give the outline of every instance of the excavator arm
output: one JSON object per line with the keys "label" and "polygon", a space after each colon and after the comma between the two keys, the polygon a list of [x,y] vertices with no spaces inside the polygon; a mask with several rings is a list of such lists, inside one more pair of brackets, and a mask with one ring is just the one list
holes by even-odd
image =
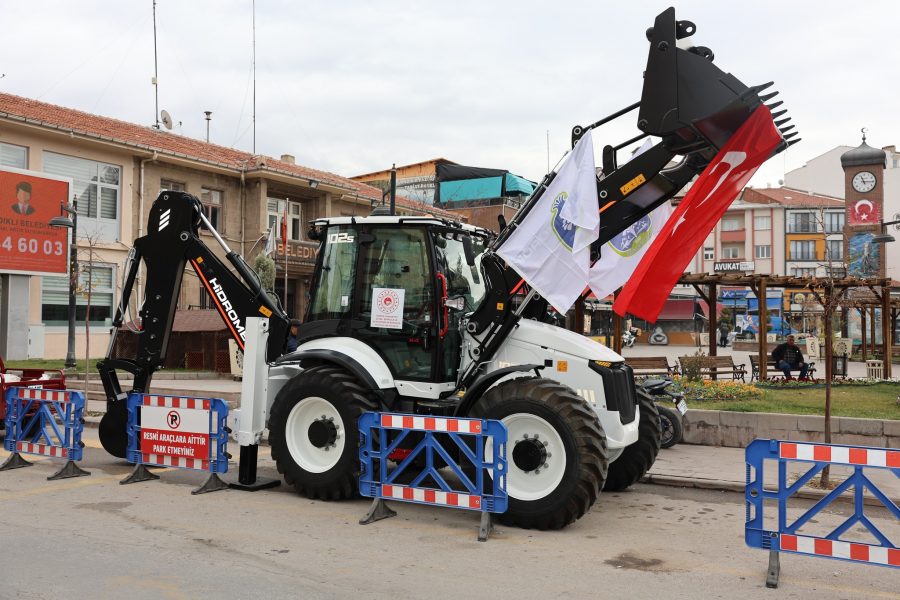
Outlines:
{"label": "excavator arm", "polygon": [[[198,198],[182,192],[164,191],[151,206],[147,234],[137,239],[127,261],[122,298],[113,321],[113,332],[106,358],[97,364],[107,399],[107,412],[100,425],[100,439],[105,449],[115,456],[124,457],[127,443],[125,401],[127,394],[122,392],[116,370],[130,372],[134,378],[132,392],[147,392],[154,374],[164,363],[185,268],[190,265],[211,297],[213,305],[225,323],[228,332],[243,352],[246,318],[254,316],[269,318],[270,330],[267,360],[273,361],[282,354],[287,338],[289,320],[286,314],[262,289],[258,279],[239,254],[231,250],[204,216]],[[136,356],[126,358],[113,356],[116,337],[125,320],[126,311],[141,261],[147,266],[144,294],[137,331],[138,345]],[[237,275],[198,236],[201,225],[208,230],[225,252],[226,259]]]}

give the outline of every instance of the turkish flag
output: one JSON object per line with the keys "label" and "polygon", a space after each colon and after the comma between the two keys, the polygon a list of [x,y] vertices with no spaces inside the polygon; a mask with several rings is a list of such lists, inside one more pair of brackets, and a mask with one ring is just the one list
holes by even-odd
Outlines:
{"label": "turkish flag", "polygon": [[656,237],[615,302],[613,308],[620,316],[629,313],[651,322],[655,322],[669,294],[691,260],[728,207],[761,164],[770,157],[782,139],[773,121],[771,113],[765,105],[761,105],[726,143],[702,173]]}
{"label": "turkish flag", "polygon": [[283,219],[281,225],[281,234],[285,256],[287,256],[287,225],[288,217],[287,202],[285,202],[284,214]]}

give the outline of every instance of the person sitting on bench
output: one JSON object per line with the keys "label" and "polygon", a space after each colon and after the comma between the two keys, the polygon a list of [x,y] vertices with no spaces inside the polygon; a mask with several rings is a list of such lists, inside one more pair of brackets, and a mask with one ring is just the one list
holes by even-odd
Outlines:
{"label": "person sitting on bench", "polygon": [[793,335],[787,335],[786,342],[777,346],[772,353],[772,357],[776,363],[776,367],[782,370],[787,380],[792,380],[791,371],[800,369],[799,380],[808,380],[808,373],[809,365],[803,361],[803,356],[801,350],[795,343],[795,339]]}

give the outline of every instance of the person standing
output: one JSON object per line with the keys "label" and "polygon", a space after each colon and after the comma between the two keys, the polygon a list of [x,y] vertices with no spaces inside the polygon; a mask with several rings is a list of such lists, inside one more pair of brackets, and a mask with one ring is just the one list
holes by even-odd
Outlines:
{"label": "person standing", "polygon": [[791,371],[798,369],[800,370],[799,379],[804,381],[808,379],[808,373],[809,365],[805,363],[800,349],[795,343],[795,339],[793,335],[788,335],[785,342],[777,346],[772,353],[772,357],[776,363],[776,367],[782,370],[787,380],[792,380]]}
{"label": "person standing", "polygon": [[728,343],[728,336],[730,332],[730,328],[726,322],[722,322],[719,326],[719,332],[720,338],[719,345],[722,347],[727,347]]}

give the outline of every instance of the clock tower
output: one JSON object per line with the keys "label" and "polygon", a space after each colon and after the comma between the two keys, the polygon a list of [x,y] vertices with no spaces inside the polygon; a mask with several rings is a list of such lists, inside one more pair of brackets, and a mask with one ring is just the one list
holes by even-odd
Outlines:
{"label": "clock tower", "polygon": [[884,175],[886,151],[869,146],[866,141],[864,128],[861,145],[841,155],[841,162],[845,177],[845,261],[848,275],[860,277],[885,277],[884,245],[871,244],[872,237],[880,232],[879,223],[884,220]]}

